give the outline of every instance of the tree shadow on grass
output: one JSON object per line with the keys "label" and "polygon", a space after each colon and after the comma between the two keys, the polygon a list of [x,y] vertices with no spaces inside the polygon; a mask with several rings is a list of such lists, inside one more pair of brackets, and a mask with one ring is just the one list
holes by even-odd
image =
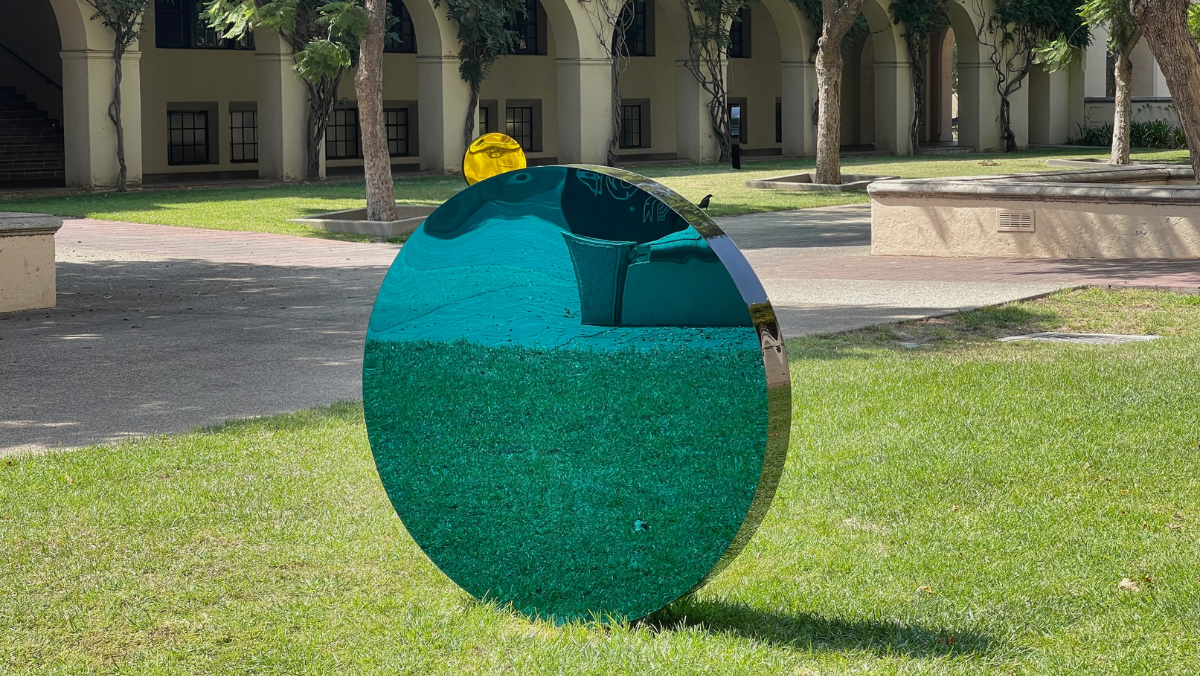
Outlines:
{"label": "tree shadow on grass", "polygon": [[917,349],[949,351],[990,342],[1005,336],[1048,331],[1060,325],[1062,317],[1052,309],[1023,307],[1019,305],[1001,305],[960,312],[952,312],[930,318],[878,324],[845,332],[815,335],[788,340],[787,347],[790,357],[809,359],[826,359],[870,356],[865,350],[881,348],[901,352]]}
{"label": "tree shadow on grass", "polygon": [[714,634],[726,633],[798,651],[869,652],[879,655],[897,655],[919,658],[972,655],[981,656],[994,652],[994,640],[988,635],[974,631],[947,627],[937,628],[902,623],[892,620],[839,619],[803,613],[790,614],[721,601],[698,601],[685,598],[639,621],[639,625],[655,631],[669,631],[687,627],[695,627]]}

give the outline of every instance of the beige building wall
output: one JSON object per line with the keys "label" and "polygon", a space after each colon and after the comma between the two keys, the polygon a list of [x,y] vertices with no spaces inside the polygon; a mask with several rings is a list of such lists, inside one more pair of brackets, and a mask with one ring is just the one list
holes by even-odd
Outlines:
{"label": "beige building wall", "polygon": [[554,32],[548,20],[544,22],[547,34],[545,55],[510,55],[500,58],[480,88],[480,101],[495,102],[493,128],[501,133],[505,132],[505,111],[508,106],[534,106],[534,137],[540,137],[540,149],[526,153],[528,159],[557,160],[559,131],[558,121],[557,56]]}
{"label": "beige building wall", "polygon": [[[385,53],[383,59],[383,88],[384,108],[407,108],[409,117],[409,143],[410,155],[391,158],[393,167],[400,169],[416,169],[419,162],[420,147],[418,141],[420,122],[417,106],[419,85],[416,53]],[[357,97],[354,81],[357,69],[350,69],[343,77],[339,85],[339,107],[357,108]],[[327,168],[363,166],[363,159],[326,159]]]}
{"label": "beige building wall", "polygon": [[[144,174],[175,174],[244,171],[257,171],[257,163],[231,163],[230,133],[230,106],[256,106],[258,97],[257,71],[254,50],[196,49],[160,49],[156,47],[154,12],[152,1],[146,15],[141,42],[141,73],[142,157]],[[168,163],[168,110],[205,110],[209,112],[210,163],[174,166]]]}
{"label": "beige building wall", "polygon": [[621,79],[622,100],[648,100],[650,104],[650,146],[645,148],[633,148],[619,149],[620,155],[676,154],[678,126],[675,112],[677,104],[676,69],[676,31],[684,27],[673,26],[668,12],[663,11],[662,2],[652,0],[647,4],[654,7],[654,55],[631,57],[631,62]]}
{"label": "beige building wall", "polygon": [[[139,48],[126,59],[126,122],[131,179],[141,174],[244,173],[291,179],[301,178],[304,117],[303,88],[290,81],[290,57],[260,40],[256,50],[157,49],[153,2]],[[531,161],[598,161],[610,127],[606,55],[576,0],[542,0],[546,54],[502,57],[481,90],[481,100],[490,107],[493,129],[503,131],[506,106],[536,105],[537,148],[529,153]],[[62,78],[66,93],[40,92],[30,98],[65,122],[68,184],[93,187],[113,185],[112,131],[104,116],[112,74],[104,49],[112,40],[90,17],[85,0],[31,0],[12,4],[10,18],[0,28],[0,40],[19,47],[39,69]],[[790,2],[766,0],[750,8],[750,57],[728,60],[729,97],[745,101],[746,150],[777,150],[775,103],[785,98],[784,129],[792,152],[812,152],[810,120],[815,84],[810,61],[813,26]],[[461,154],[453,137],[465,113],[462,83],[455,79],[457,45],[441,10],[426,0],[412,0],[420,54],[385,54],[385,105],[409,108],[410,157],[394,158],[395,165],[453,170]],[[681,62],[686,50],[686,23],[681,7],[669,0],[650,0],[654,9],[654,56],[635,57],[624,77],[622,96],[627,101],[649,102],[649,147],[620,150],[621,154],[677,155],[710,162],[715,150],[702,95]],[[881,149],[907,153],[907,130],[912,110],[910,75],[902,44],[903,26],[893,26],[883,0],[870,0],[864,7],[873,35],[847,55],[843,129],[846,143],[874,143]],[[1057,142],[1086,111],[1078,93],[1093,95],[1102,75],[1100,50],[1089,50],[1086,63],[1071,75],[1036,75],[1013,99],[1013,116],[1020,142]],[[974,41],[974,17],[960,3],[946,8],[960,37],[960,138],[982,150],[999,147],[994,76],[984,53]],[[168,161],[167,112],[171,110],[206,110],[209,114],[210,162],[199,165],[171,165]],[[259,163],[231,162],[230,110],[259,109]],[[1135,53],[1135,95],[1165,96],[1165,84],[1150,58]],[[22,80],[21,90],[39,87],[0,55],[0,82]],[[353,73],[347,73],[339,90],[345,105],[354,105]],[[360,165],[359,159],[329,161],[332,170]],[[432,141],[429,158],[420,159],[422,136]]]}

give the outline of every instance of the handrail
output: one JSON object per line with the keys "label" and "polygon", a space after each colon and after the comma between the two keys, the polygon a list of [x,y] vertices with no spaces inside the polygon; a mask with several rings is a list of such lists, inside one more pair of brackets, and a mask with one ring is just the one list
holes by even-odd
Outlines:
{"label": "handrail", "polygon": [[18,61],[30,69],[35,73],[43,78],[45,82],[55,87],[62,92],[63,86],[52,79],[52,78],[41,71],[4,44],[0,43],[0,47]]}

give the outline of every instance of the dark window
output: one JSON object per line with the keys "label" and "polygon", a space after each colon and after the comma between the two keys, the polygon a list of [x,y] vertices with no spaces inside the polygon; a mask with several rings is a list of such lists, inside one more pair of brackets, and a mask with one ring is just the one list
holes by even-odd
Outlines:
{"label": "dark window", "polygon": [[385,126],[389,155],[393,157],[409,155],[409,137],[408,108],[384,109]]}
{"label": "dark window", "polygon": [[747,58],[751,57],[750,46],[750,30],[749,23],[751,16],[749,7],[743,7],[739,12],[737,17],[731,24],[729,34],[728,56],[732,58]]}
{"label": "dark window", "polygon": [[417,53],[416,45],[415,32],[411,16],[402,0],[389,0],[391,13],[395,20],[385,42],[385,52],[398,53]]}
{"label": "dark window", "polygon": [[518,142],[522,149],[529,153],[533,147],[533,106],[526,107],[506,107],[506,134]]}
{"label": "dark window", "polygon": [[490,115],[490,109],[485,106],[480,106],[478,109],[478,115],[479,125],[478,130],[480,135],[481,135],[491,132]]}
{"label": "dark window", "polygon": [[334,109],[327,123],[325,139],[327,159],[351,159],[360,157],[358,110],[354,108]]}
{"label": "dark window", "polygon": [[775,102],[775,139],[776,143],[782,143],[782,108],[780,100]]}
{"label": "dark window", "polygon": [[208,125],[208,111],[169,111],[168,116],[168,164],[175,165],[205,164],[209,162]]}
{"label": "dark window", "polygon": [[740,103],[734,103],[730,105],[730,134],[734,142],[743,142],[745,135],[744,118],[745,106]]}
{"label": "dark window", "polygon": [[237,49],[254,50],[253,32],[243,38],[236,40],[228,40],[220,37],[221,31],[211,28],[203,15],[206,0],[155,0],[155,22],[156,48],[210,49]]}
{"label": "dark window", "polygon": [[258,158],[257,153],[257,118],[256,111],[230,111],[230,144],[231,150],[230,161],[235,163],[246,162],[256,162]]}
{"label": "dark window", "polygon": [[625,44],[630,56],[643,56],[652,55],[649,49],[648,32],[647,0],[632,0],[623,7],[619,25],[628,25],[625,36]]}
{"label": "dark window", "polygon": [[633,105],[622,105],[621,114],[621,129],[620,148],[642,148],[642,105],[635,104]]}
{"label": "dark window", "polygon": [[517,18],[511,29],[517,33],[516,44],[512,54],[525,54],[530,55],[543,53],[539,48],[539,31],[538,0],[524,0],[525,8],[525,14]]}

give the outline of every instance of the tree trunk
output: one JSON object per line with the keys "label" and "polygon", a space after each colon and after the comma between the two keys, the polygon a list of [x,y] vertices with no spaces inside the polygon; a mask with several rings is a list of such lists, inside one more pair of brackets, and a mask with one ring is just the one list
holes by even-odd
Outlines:
{"label": "tree trunk", "polygon": [[1200,52],[1187,27],[1188,0],[1131,0],[1130,8],[1166,80],[1182,125],[1190,153],[1191,163],[1198,183],[1200,183]]}
{"label": "tree trunk", "polygon": [[820,39],[816,62],[816,72],[818,83],[818,120],[816,158],[816,183],[841,184],[840,159],[841,131],[840,126],[840,87],[844,65],[841,50],[842,36],[832,36],[827,25]]}
{"label": "tree trunk", "polygon": [[909,38],[906,42],[907,52],[910,59],[914,99],[914,115],[910,131],[912,150],[913,155],[920,155],[920,133],[925,121],[925,58],[929,51],[927,39],[919,43]]}
{"label": "tree trunk", "polygon": [[1131,92],[1130,81],[1132,70],[1132,63],[1129,57],[1136,40],[1118,50],[1115,56],[1114,75],[1116,84],[1114,102],[1114,111],[1113,134],[1110,159],[1110,163],[1116,165],[1130,165],[1131,117]]}
{"label": "tree trunk", "polygon": [[123,122],[122,118],[122,100],[121,91],[123,76],[123,57],[125,50],[118,39],[113,51],[114,69],[114,89],[113,98],[108,110],[109,119],[115,124],[117,147],[117,158],[119,166],[117,181],[117,189],[121,192],[127,192],[127,165],[125,157]]}
{"label": "tree trunk", "polygon": [[395,196],[383,109],[382,91],[383,77],[382,67],[387,6],[387,0],[365,0],[365,7],[368,17],[368,24],[360,45],[360,57],[355,79],[355,87],[359,110],[360,137],[364,162],[367,221],[396,221]]}
{"label": "tree trunk", "polygon": [[[624,46],[623,38],[613,50],[611,67],[612,85],[612,100],[611,104],[613,108],[611,134],[606,155],[606,165],[616,167],[623,121],[622,117],[620,80],[624,69],[620,64],[622,57],[628,62],[628,56],[623,57],[620,53]],[[622,30],[620,26],[616,30]],[[614,37],[614,42],[618,38]]]}
{"label": "tree trunk", "polygon": [[475,139],[475,124],[479,100],[480,82],[473,81],[469,83],[470,87],[470,93],[468,107],[465,120],[463,142],[464,140],[464,153]]}
{"label": "tree trunk", "polygon": [[315,84],[305,81],[309,94],[309,107],[307,149],[307,162],[306,181],[320,181],[320,159],[321,145],[325,136],[327,124],[337,99],[337,92],[342,74],[331,80],[323,79]]}

